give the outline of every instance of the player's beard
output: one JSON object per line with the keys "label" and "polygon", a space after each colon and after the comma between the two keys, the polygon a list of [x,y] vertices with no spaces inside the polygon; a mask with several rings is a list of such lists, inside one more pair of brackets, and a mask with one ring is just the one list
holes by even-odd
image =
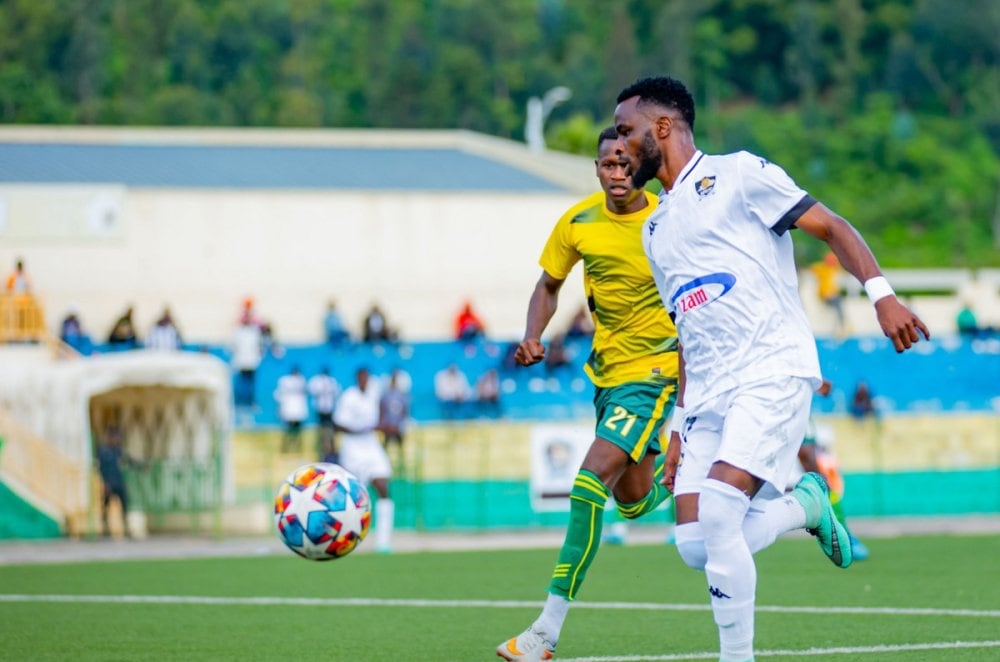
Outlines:
{"label": "player's beard", "polygon": [[654,138],[651,130],[647,130],[640,145],[639,151],[637,155],[639,163],[635,171],[632,175],[633,184],[638,189],[642,189],[646,183],[655,178],[657,173],[661,166],[663,161],[661,152]]}

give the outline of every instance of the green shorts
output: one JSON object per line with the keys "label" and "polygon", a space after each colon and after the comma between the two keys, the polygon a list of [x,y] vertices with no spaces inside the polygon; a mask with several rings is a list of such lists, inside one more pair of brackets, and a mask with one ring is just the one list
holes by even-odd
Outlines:
{"label": "green shorts", "polygon": [[660,377],[652,377],[643,381],[630,382],[612,387],[596,387],[594,400],[597,422],[594,436],[610,441],[621,448],[638,464],[649,451],[655,454],[662,452],[660,441],[660,429],[671,413],[676,400],[677,383],[675,379]]}

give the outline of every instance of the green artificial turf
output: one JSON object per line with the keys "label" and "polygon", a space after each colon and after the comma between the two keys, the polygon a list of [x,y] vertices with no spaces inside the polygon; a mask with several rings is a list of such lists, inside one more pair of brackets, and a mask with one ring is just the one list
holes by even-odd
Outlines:
{"label": "green artificial turf", "polygon": [[[490,552],[443,552],[388,555],[358,554],[330,563],[309,562],[289,554],[235,558],[0,566],[0,660],[49,660],[100,661],[189,660],[409,662],[463,662],[495,659],[495,644],[525,628],[537,614],[556,555],[555,549]],[[1000,536],[928,536],[868,540],[872,558],[844,571],[833,567],[809,539],[782,540],[758,556],[757,660],[794,660],[806,649],[841,649],[807,657],[811,660],[960,661],[1000,660],[1000,647],[975,643],[1000,641]],[[637,662],[648,660],[710,659],[718,644],[703,576],[682,565],[673,547],[650,545],[602,548],[564,628],[556,660]],[[179,598],[219,598],[217,604],[177,603]],[[58,602],[9,596],[65,596]],[[245,604],[245,598],[273,598],[272,603]],[[288,603],[299,598],[320,599],[319,603]],[[924,614],[904,611],[923,608],[940,611]],[[865,608],[862,614],[844,608]]]}

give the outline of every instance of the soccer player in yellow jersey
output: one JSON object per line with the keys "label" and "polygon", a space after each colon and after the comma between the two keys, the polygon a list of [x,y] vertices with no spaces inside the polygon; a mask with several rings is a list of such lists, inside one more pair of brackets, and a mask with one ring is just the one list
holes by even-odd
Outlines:
{"label": "soccer player in yellow jersey", "polygon": [[643,223],[657,205],[657,197],[633,186],[628,160],[615,150],[617,136],[614,128],[607,128],[598,136],[597,176],[603,189],[570,208],[558,221],[543,250],[540,261],[543,271],[529,302],[525,335],[514,356],[519,365],[529,366],[544,360],[545,350],[541,337],[556,310],[560,289],[576,263],[583,260],[585,291],[595,327],[592,350],[584,369],[595,385],[596,435],[574,481],[570,496],[570,519],[542,613],[527,630],[497,647],[498,656],[513,661],[551,660],[569,605],[578,591],[600,544],[603,512],[610,493],[614,495],[619,513],[631,519],[652,511],[670,495],[654,473],[654,457],[660,453],[660,427],[670,416],[676,397],[678,370],[676,329],[661,302],[640,240]]}

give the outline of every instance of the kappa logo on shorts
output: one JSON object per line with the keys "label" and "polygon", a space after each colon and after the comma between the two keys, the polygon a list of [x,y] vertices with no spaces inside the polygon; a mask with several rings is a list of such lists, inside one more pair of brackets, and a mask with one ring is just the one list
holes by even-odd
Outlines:
{"label": "kappa logo on shorts", "polygon": [[736,279],[734,275],[728,273],[720,272],[696,278],[678,288],[670,299],[671,307],[675,312],[686,313],[696,308],[704,306],[718,299],[724,295],[735,285]]}
{"label": "kappa logo on shorts", "polygon": [[715,586],[710,586],[709,592],[712,597],[720,599],[731,599],[731,597],[723,592]]}

